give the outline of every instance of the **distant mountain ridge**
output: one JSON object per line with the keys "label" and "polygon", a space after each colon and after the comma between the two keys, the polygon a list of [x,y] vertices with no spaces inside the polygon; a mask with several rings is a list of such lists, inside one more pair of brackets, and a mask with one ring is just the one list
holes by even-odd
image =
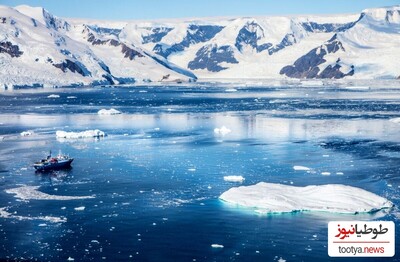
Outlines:
{"label": "distant mountain ridge", "polygon": [[138,82],[180,82],[222,78],[263,78],[282,79],[289,78],[312,79],[397,79],[400,75],[400,6],[369,9],[354,15],[233,18],[193,20],[145,21],[110,22],[59,18],[40,7],[20,6],[13,8],[0,5],[0,87],[23,86],[61,86],[119,84],[128,84]]}

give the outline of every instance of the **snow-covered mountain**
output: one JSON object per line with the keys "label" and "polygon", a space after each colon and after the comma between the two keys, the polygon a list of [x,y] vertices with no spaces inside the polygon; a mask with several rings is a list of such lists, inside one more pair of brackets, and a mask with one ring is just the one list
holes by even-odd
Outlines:
{"label": "snow-covered mountain", "polygon": [[27,6],[19,6],[15,8],[0,6],[0,86],[10,87],[21,86],[44,86],[114,84],[132,83],[136,81],[192,81],[196,79],[194,74],[152,53],[148,53],[131,43],[119,38],[117,34],[112,30],[84,24],[80,25],[71,25],[68,21],[55,17],[42,8],[35,8]]}
{"label": "snow-covered mountain", "polygon": [[63,19],[56,17],[42,8],[23,6],[13,8],[2,6],[0,12],[0,85],[77,85],[127,83],[146,81],[193,81],[197,79],[224,78],[342,78],[355,79],[398,78],[400,74],[400,6],[364,10],[361,14],[348,15],[314,16],[222,18],[155,21],[99,21],[80,19]]}

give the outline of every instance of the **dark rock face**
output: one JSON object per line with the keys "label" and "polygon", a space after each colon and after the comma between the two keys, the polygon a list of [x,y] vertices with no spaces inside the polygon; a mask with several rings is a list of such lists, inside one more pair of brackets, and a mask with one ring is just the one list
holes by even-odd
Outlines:
{"label": "dark rock face", "polygon": [[54,67],[58,68],[64,72],[68,71],[67,70],[67,69],[74,73],[78,73],[82,75],[83,76],[90,76],[91,74],[86,68],[84,65],[79,62],[78,61],[74,62],[68,59],[67,58],[64,62],[57,64],[53,64]]}
{"label": "dark rock face", "polygon": [[109,67],[103,62],[101,61],[100,60],[99,64],[101,68],[109,74],[111,74]]}
{"label": "dark rock face", "polygon": [[0,42],[0,53],[6,53],[10,55],[12,57],[20,57],[23,53],[23,52],[19,50],[19,46],[18,45],[14,45],[10,42],[9,41],[5,42]]}
{"label": "dark rock face", "polygon": [[[261,52],[271,47],[273,45],[270,43],[265,43],[261,45],[258,45],[258,41],[263,37],[264,37],[264,31],[261,27],[260,25],[253,21],[253,22],[247,24],[241,28],[236,39],[235,44],[236,48],[240,51],[242,51],[244,45],[249,45],[258,52]],[[256,33],[259,32],[259,34]]]}
{"label": "dark rock face", "polygon": [[99,34],[103,34],[112,35],[118,36],[120,34],[121,30],[121,29],[110,28],[100,27],[92,25],[87,25],[87,27],[91,29],[93,31]]}
{"label": "dark rock face", "polygon": [[142,54],[135,50],[122,43],[121,42],[122,49],[122,53],[123,53],[125,58],[130,58],[128,59],[132,60],[136,57],[145,57]]}
{"label": "dark rock face", "polygon": [[349,72],[345,74],[340,71],[341,66],[339,64],[340,60],[339,58],[334,66],[329,65],[319,74],[320,69],[317,67],[327,61],[324,58],[326,54],[335,53],[340,50],[345,51],[341,42],[337,39],[336,34],[323,45],[319,47],[315,48],[310,51],[305,55],[296,60],[293,65],[287,66],[281,69],[280,73],[292,78],[342,78],[348,75],[354,75],[354,68]]}
{"label": "dark rock face", "polygon": [[113,80],[112,76],[109,74],[105,74],[101,76],[109,83],[109,84],[114,85],[115,83]]}
{"label": "dark rock face", "polygon": [[296,43],[297,43],[297,41],[295,35],[292,33],[288,33],[290,34],[286,34],[285,36],[279,44],[268,50],[269,55],[271,55],[285,48],[285,47],[290,46]]}
{"label": "dark rock face", "polygon": [[35,19],[33,18],[31,18],[31,20],[33,24],[34,27],[37,27],[37,23]]}
{"label": "dark rock face", "polygon": [[142,43],[145,44],[152,42],[152,43],[156,43],[161,41],[163,37],[167,35],[173,28],[163,27],[156,27],[151,29],[152,34],[147,35],[142,37]]}
{"label": "dark rock face", "polygon": [[314,22],[304,22],[301,24],[304,29],[308,32],[323,32],[327,33],[336,32],[342,32],[354,26],[356,22],[360,20],[358,20],[354,22],[346,23],[324,23],[322,24]]}
{"label": "dark rock face", "polygon": [[211,39],[219,32],[224,28],[223,26],[205,25],[190,25],[186,35],[184,39],[179,43],[175,44],[170,47],[166,47],[165,45],[159,44],[155,45],[153,49],[154,52],[166,58],[172,53],[183,51],[186,48],[193,44],[197,44],[197,43],[209,41]]}
{"label": "dark rock face", "polygon": [[196,54],[196,58],[188,64],[188,68],[192,70],[201,69],[206,69],[212,72],[219,72],[228,68],[218,65],[223,62],[230,63],[238,63],[234,56],[234,52],[231,46],[226,45],[218,47],[217,45],[208,45],[201,48]]}
{"label": "dark rock face", "polygon": [[316,77],[318,78],[335,79],[339,79],[349,75],[352,76],[354,73],[354,69],[353,65],[352,68],[350,72],[346,73],[346,74],[340,71],[341,66],[337,63],[334,65],[335,66],[329,65]]}
{"label": "dark rock face", "polygon": [[[122,47],[121,51],[124,55],[124,57],[129,59],[132,60],[136,57],[144,57],[144,55],[130,47],[125,44],[120,42],[119,40],[113,39],[102,40],[97,38],[96,37],[93,32],[91,32],[92,28],[88,26],[84,29],[83,34],[86,30],[87,32],[87,41],[91,43],[93,44],[91,45],[103,45],[108,44],[115,47],[121,46]],[[96,27],[98,31],[100,29]],[[104,28],[101,30],[105,30]]]}

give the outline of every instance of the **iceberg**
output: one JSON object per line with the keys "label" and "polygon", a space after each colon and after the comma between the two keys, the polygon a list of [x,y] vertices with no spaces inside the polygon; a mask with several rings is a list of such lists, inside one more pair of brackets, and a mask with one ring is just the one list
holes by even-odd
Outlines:
{"label": "iceberg", "polygon": [[102,109],[98,111],[98,114],[101,115],[112,115],[121,114],[121,112],[113,108],[112,108],[108,110],[106,109]]}
{"label": "iceberg", "polygon": [[234,175],[230,176],[224,176],[224,180],[228,182],[242,182],[246,179],[242,176],[237,176]]}
{"label": "iceberg", "polygon": [[400,125],[400,117],[398,118],[393,118],[389,120],[394,123],[399,123]]}
{"label": "iceberg", "polygon": [[55,94],[50,94],[52,95],[47,96],[47,98],[60,98],[60,96]]}
{"label": "iceberg", "polygon": [[24,131],[19,134],[22,136],[30,136],[34,133],[31,131]]}
{"label": "iceberg", "polygon": [[293,166],[293,169],[297,171],[310,171],[311,169],[309,167],[301,166]]}
{"label": "iceberg", "polygon": [[261,182],[255,185],[235,187],[228,190],[219,196],[220,199],[229,203],[235,204],[239,206],[257,208],[259,213],[281,213],[305,211],[316,211],[340,213],[349,213],[351,214],[375,212],[384,209],[389,209],[393,207],[393,203],[386,199],[370,192],[359,188],[340,184],[312,185],[304,187],[300,187],[278,184]]}
{"label": "iceberg", "polygon": [[214,131],[215,134],[218,135],[224,136],[232,132],[231,131],[231,130],[224,126],[220,127],[222,128],[215,128]]}
{"label": "iceberg", "polygon": [[105,137],[106,135],[106,133],[100,130],[96,129],[94,130],[89,130],[81,132],[72,132],[60,131],[56,131],[56,137],[59,138],[68,138],[72,139],[85,138],[96,137],[94,138]]}
{"label": "iceberg", "polygon": [[87,199],[94,198],[94,196],[68,196],[56,195],[52,195],[45,193],[39,191],[39,186],[23,186],[19,187],[10,189],[6,189],[5,192],[9,194],[15,194],[15,197],[22,200],[70,200]]}

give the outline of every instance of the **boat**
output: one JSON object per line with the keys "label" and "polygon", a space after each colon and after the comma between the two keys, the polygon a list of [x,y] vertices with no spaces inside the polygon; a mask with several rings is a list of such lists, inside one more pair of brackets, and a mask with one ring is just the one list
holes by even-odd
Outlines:
{"label": "boat", "polygon": [[56,157],[52,157],[51,150],[49,154],[49,155],[45,158],[40,161],[35,163],[33,166],[37,171],[44,171],[57,170],[69,168],[74,159],[69,157],[68,155],[65,155],[60,152],[59,153]]}

